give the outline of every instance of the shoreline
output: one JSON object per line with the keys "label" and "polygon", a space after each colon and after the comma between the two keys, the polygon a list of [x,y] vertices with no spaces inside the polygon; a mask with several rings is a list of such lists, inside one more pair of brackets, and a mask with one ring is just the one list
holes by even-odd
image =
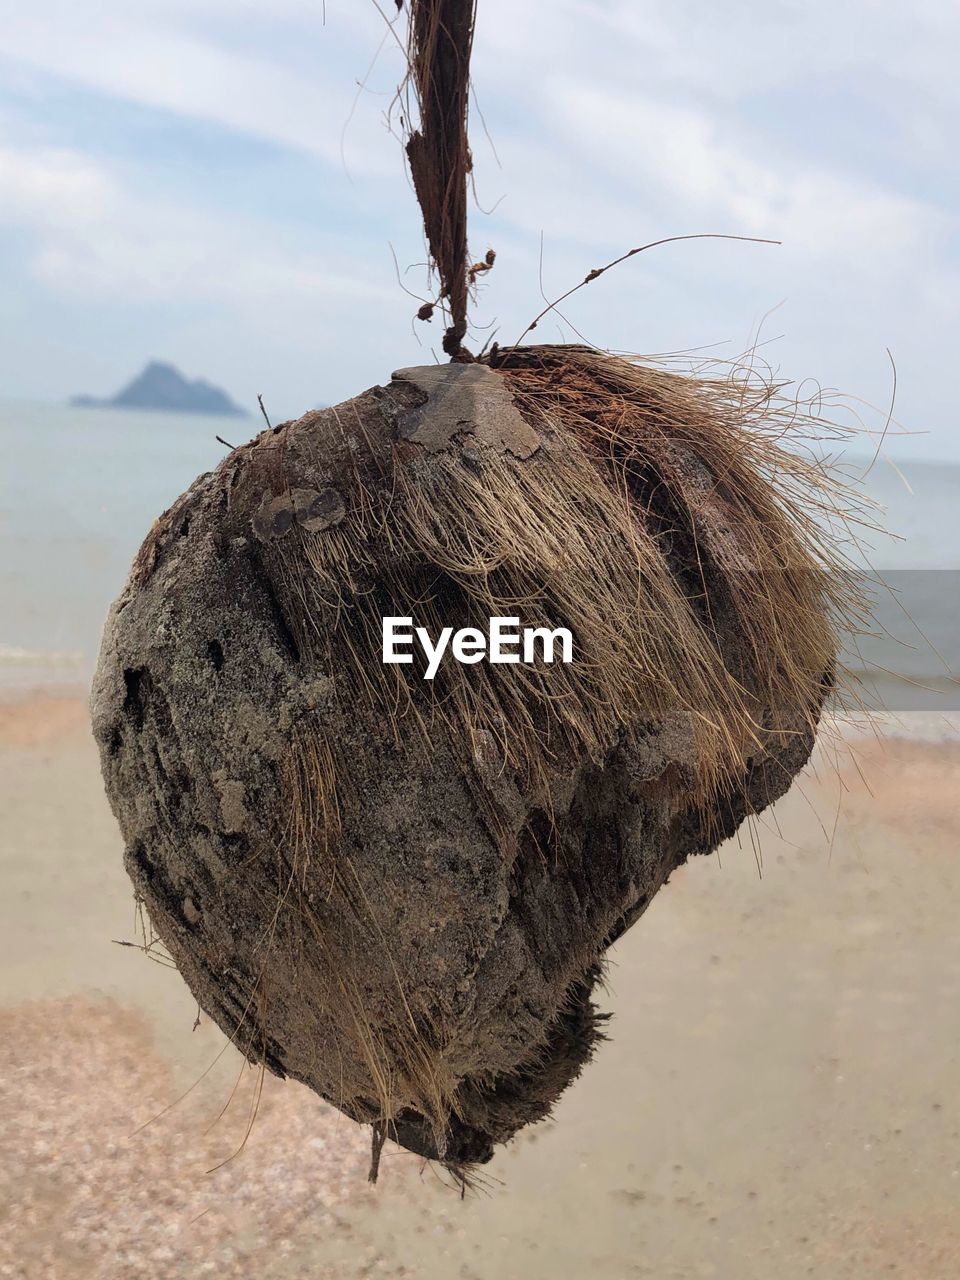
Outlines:
{"label": "shoreline", "polygon": [[[0,678],[0,744],[9,735],[27,737],[32,733],[38,740],[52,741],[78,727],[81,721],[89,722],[90,681],[75,678],[37,679],[35,670],[30,679],[11,681]],[[818,731],[818,743],[838,740],[845,743],[875,738],[935,743],[960,740],[960,711],[916,710],[867,710],[855,716],[825,713]]]}

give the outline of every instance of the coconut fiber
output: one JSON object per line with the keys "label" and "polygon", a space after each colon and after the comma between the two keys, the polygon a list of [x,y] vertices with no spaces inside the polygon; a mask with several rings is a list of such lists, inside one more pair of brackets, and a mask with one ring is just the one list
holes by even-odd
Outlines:
{"label": "coconut fiber", "polygon": [[[530,346],[478,362],[402,370],[357,398],[263,432],[197,481],[151,529],[108,620],[93,695],[93,717],[108,794],[126,840],[125,864],[152,924],[199,1003],[250,1060],[304,1083],[359,1122],[373,1125],[375,1154],[386,1138],[462,1173],[551,1107],[603,1039],[592,997],[607,947],[637,920],[676,866],[709,850],[783,793],[808,757],[835,667],[840,596],[821,514],[832,509],[819,470],[779,440],[787,427],[769,397],[573,347]],[[381,663],[382,618],[411,615],[435,637],[443,626],[486,628],[493,614],[573,633],[573,662],[508,665],[443,661],[433,682],[424,680],[422,654],[410,666]]]}

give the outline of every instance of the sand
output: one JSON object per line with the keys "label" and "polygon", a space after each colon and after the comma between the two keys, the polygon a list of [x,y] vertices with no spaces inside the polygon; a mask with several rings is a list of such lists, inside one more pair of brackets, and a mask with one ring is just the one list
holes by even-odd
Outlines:
{"label": "sand", "polygon": [[29,1280],[177,1280],[181,1277],[422,1277],[426,1280],[693,1278],[748,1280],[893,1276],[919,1280],[955,1280],[960,1268],[960,747],[955,740],[863,742],[837,775],[824,757],[759,826],[763,877],[749,837],[679,871],[641,922],[615,949],[608,976],[611,1039],[550,1120],[526,1132],[485,1170],[482,1188],[464,1200],[415,1157],[389,1151],[376,1189],[366,1185],[367,1136],[299,1085],[265,1079],[247,1145],[238,1152],[256,1108],[260,1079],[198,1012],[177,974],[110,940],[134,939],[133,904],[80,699],[36,696],[0,708],[0,1273]]}

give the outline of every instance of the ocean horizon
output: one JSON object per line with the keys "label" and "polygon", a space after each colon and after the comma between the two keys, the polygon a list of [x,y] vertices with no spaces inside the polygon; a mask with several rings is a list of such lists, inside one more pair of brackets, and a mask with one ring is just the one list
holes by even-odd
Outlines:
{"label": "ocean horizon", "polygon": [[[218,435],[237,445],[260,431],[260,422],[250,419],[20,402],[0,404],[0,449],[5,460],[0,480],[0,690],[86,686],[93,675],[105,613],[122,589],[131,561],[154,519],[200,474],[215,467],[229,450]],[[865,474],[862,493],[877,506],[872,519],[880,528],[860,533],[860,541],[877,578],[870,632],[850,645],[845,662],[863,682],[869,701],[896,710],[960,710],[960,686],[952,678],[960,669],[960,465],[897,457],[895,463],[850,452],[842,459],[846,477]]]}

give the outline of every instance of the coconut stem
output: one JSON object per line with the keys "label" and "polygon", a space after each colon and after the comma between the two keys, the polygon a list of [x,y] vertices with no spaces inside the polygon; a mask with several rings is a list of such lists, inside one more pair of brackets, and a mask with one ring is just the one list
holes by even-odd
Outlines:
{"label": "coconut stem", "polygon": [[450,312],[450,323],[443,338],[443,349],[452,359],[463,358],[467,321],[469,259],[467,245],[467,184],[472,162],[467,133],[469,90],[469,68],[476,9],[475,0],[411,0],[408,51],[411,77],[419,110],[419,129],[410,134],[406,149],[415,191],[421,208],[429,251],[441,280],[440,296]]}

